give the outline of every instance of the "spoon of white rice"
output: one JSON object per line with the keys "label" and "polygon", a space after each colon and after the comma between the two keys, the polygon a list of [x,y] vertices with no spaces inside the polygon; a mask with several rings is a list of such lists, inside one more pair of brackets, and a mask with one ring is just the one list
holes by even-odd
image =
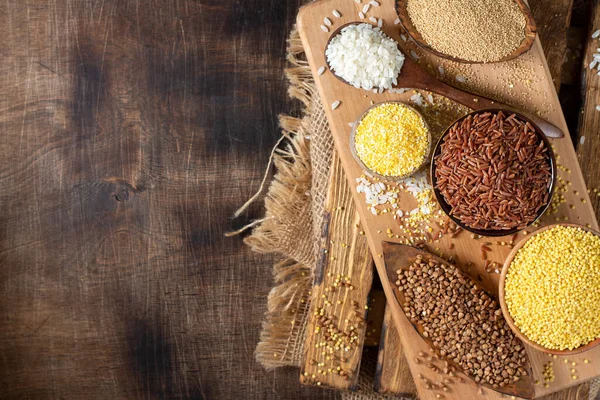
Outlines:
{"label": "spoon of white rice", "polygon": [[336,75],[355,87],[370,90],[377,88],[381,90],[390,89],[397,84],[397,79],[405,59],[404,55],[398,48],[398,43],[386,35],[378,28],[366,23],[348,25],[342,28],[340,32],[330,40],[325,53],[331,71]]}

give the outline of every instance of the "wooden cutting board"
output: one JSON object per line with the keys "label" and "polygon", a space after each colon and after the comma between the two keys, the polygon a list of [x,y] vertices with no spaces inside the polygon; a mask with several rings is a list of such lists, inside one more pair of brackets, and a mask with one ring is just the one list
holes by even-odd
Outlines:
{"label": "wooden cutting board", "polygon": [[[364,0],[359,4],[352,0],[323,0],[303,7],[297,18],[298,27],[322,102],[325,106],[337,149],[351,186],[362,224],[388,299],[393,300],[393,293],[386,276],[382,247],[383,241],[403,243],[403,238],[391,213],[374,215],[366,204],[364,195],[356,191],[356,179],[364,174],[349,151],[350,124],[371,104],[388,100],[401,100],[411,104],[412,91],[401,94],[375,93],[356,89],[342,82],[327,71],[321,75],[316,74],[319,68],[326,65],[324,53],[330,34],[340,25],[360,20],[358,14],[366,4]],[[545,118],[566,132],[568,131],[540,44],[537,39],[530,51],[517,60],[499,64],[477,65],[460,65],[422,52],[409,41],[402,41],[400,25],[393,25],[396,18],[393,1],[386,0],[379,7],[371,6],[364,21],[369,23],[369,16],[382,20],[385,33],[399,42],[400,46],[407,57],[416,56],[421,67],[433,74],[441,75],[449,84],[458,85]],[[563,192],[558,193],[566,198],[556,214],[543,216],[542,225],[556,222],[557,218],[598,228],[571,140],[567,138],[552,140],[560,167],[559,175],[565,184]],[[600,375],[600,348],[571,357],[555,358],[528,348],[534,378],[543,382],[542,372],[547,362],[553,362],[555,379],[546,386],[542,384],[534,385],[535,397],[557,391]],[[429,246],[431,251],[458,259],[460,265],[472,264],[469,272],[490,292],[497,293],[498,274],[485,272],[480,254],[480,243],[488,241],[493,243],[488,259],[502,264],[511,247],[495,243],[509,242],[511,238],[473,238],[466,232],[453,239],[445,237]],[[427,351],[428,347],[403,315],[396,301],[389,301],[413,375],[420,373],[431,379],[435,379],[424,364],[415,365],[414,360],[419,351]],[[441,130],[450,123],[458,111],[436,97],[434,101],[440,108],[432,107],[425,117],[434,130]],[[461,399],[480,396],[478,385],[467,379],[462,383],[455,382],[450,392],[442,394],[444,398]],[[403,210],[415,208],[415,200],[410,194],[400,194],[398,202]],[[426,390],[421,379],[415,379],[420,397],[424,399],[435,399],[436,392]],[[326,16],[334,23],[327,33],[320,28]],[[501,398],[500,394],[484,388],[485,395],[490,398]],[[330,105],[338,100],[342,103],[333,111]],[[455,80],[456,73],[463,76],[464,83]],[[341,13],[341,18],[333,17],[333,9]],[[576,370],[577,379],[572,378],[571,367]],[[584,365],[584,359],[591,362]],[[428,98],[426,91],[422,97]]]}

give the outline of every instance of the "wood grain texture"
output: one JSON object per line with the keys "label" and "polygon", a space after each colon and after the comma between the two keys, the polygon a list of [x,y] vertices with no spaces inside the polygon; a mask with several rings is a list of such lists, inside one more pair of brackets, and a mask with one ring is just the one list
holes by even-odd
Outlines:
{"label": "wood grain texture", "polygon": [[[355,389],[357,382],[363,346],[365,339],[368,299],[374,272],[373,263],[352,197],[351,190],[343,173],[339,157],[335,153],[332,163],[324,224],[320,257],[315,274],[315,282],[312,290],[309,320],[305,345],[304,365],[301,370],[300,381],[305,384],[340,389]],[[343,337],[355,338],[336,343]],[[318,322],[324,318],[330,318],[323,323]],[[336,330],[331,331],[328,326]]]}
{"label": "wood grain texture", "polygon": [[[469,66],[469,70],[477,76],[485,76],[487,85],[473,78],[471,86],[486,91],[495,88],[494,93],[508,102],[524,108],[530,112],[538,113],[566,131],[566,126],[542,52],[541,44],[537,40],[530,52],[522,60],[528,65],[523,68],[532,71],[537,79],[526,81],[518,66],[508,63],[495,66],[477,65]],[[348,153],[348,122],[354,120],[372,101],[379,102],[387,99],[402,100],[402,96],[385,93],[381,94],[363,93],[359,96],[352,96],[356,91],[333,77],[328,72],[317,78],[317,87],[324,104],[331,104],[336,100],[342,100],[341,106],[334,110],[326,108],[340,157],[350,183],[362,173]],[[360,6],[338,0],[328,0],[306,6],[300,12],[298,21],[300,33],[307,50],[307,56],[314,72],[324,64],[323,53],[328,36],[318,28],[323,15],[329,14],[331,9],[338,9],[344,17],[335,24],[344,24],[356,18]],[[560,208],[558,217],[566,217],[574,222],[589,223],[596,229],[597,225],[572,145],[569,140],[563,139],[555,143],[562,165],[567,172],[565,178],[571,182],[570,192],[565,193],[567,204]],[[450,251],[449,242],[441,241],[435,245],[446,254],[455,254],[462,263],[475,262],[472,273],[481,277],[481,284],[492,292],[496,291],[498,277],[494,274],[487,274],[482,268],[477,242],[458,239],[455,251]],[[381,244],[386,235],[376,235],[378,231],[384,232],[395,225],[389,213],[384,217],[372,215],[367,208],[361,195],[353,192],[368,239],[372,254],[381,254]],[[405,348],[414,374],[415,370],[410,358],[419,348],[419,338],[409,332],[407,322],[402,316],[397,305],[392,310],[396,321],[400,327],[403,345],[411,344],[409,348]],[[395,14],[391,4],[383,3],[368,15],[383,19],[385,33],[398,40],[401,46],[409,46],[409,43],[402,43],[393,24]],[[575,384],[567,371],[559,371],[555,382],[549,387],[536,387],[537,397]],[[539,376],[546,356],[529,351],[535,376]],[[578,371],[581,379],[590,379],[600,372],[594,364]],[[491,252],[493,261],[502,262],[510,247],[498,246]],[[419,63],[423,65],[440,62],[421,52]],[[385,272],[383,259],[375,257],[375,263],[381,274]],[[417,381],[420,396],[426,398],[432,395],[423,391]],[[520,79],[507,82],[506,78],[517,74]],[[389,285],[383,282],[387,295],[391,296]],[[549,215],[542,223],[547,225],[553,217]],[[569,203],[577,205],[574,209],[565,209]],[[587,356],[593,358],[596,353],[593,349]],[[472,251],[475,246],[478,251]]]}
{"label": "wood grain texture", "polygon": [[405,353],[401,343],[399,334],[393,319],[391,309],[386,306],[383,322],[374,385],[375,391],[381,394],[400,395],[414,395],[416,392],[416,387],[407,362]]}
{"label": "wood grain texture", "polygon": [[567,48],[568,33],[573,4],[573,0],[554,0],[549,2],[541,0],[530,0],[529,3],[530,8],[536,22],[539,37],[546,57],[549,70],[557,92],[560,88],[562,71],[565,59],[565,52]]}
{"label": "wood grain texture", "polygon": [[[286,40],[300,1],[152,1],[106,0],[8,1],[0,3],[0,278],[0,397],[7,399],[168,398],[219,399],[335,398],[336,394],[298,385],[297,370],[264,371],[253,359],[271,282],[274,257],[251,254],[240,238],[224,239],[223,233],[232,228],[228,218],[258,187],[271,147],[279,135],[277,114],[299,108],[288,100],[284,75]],[[263,214],[258,204],[234,228]]]}
{"label": "wood grain texture", "polygon": [[582,86],[583,102],[580,116],[578,138],[576,143],[578,160],[583,167],[585,180],[589,188],[593,190],[591,197],[596,214],[600,217],[600,197],[597,192],[600,188],[600,159],[598,155],[600,151],[600,113],[596,108],[600,103],[600,76],[596,75],[596,70],[590,70],[588,66],[593,58],[592,54],[597,53],[600,42],[596,39],[591,38],[592,32],[600,28],[600,4],[594,0],[594,6],[591,14],[589,30],[585,37],[587,41],[585,51],[585,55],[582,67]]}

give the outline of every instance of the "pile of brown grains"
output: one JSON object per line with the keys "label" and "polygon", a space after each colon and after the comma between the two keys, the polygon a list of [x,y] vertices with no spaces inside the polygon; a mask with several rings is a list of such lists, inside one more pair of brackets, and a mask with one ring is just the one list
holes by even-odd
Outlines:
{"label": "pile of brown grains", "polygon": [[451,265],[443,264],[433,259],[426,261],[420,255],[407,270],[397,270],[398,278],[396,284],[404,296],[403,310],[412,323],[421,325],[424,329],[423,336],[429,338],[440,355],[460,367],[477,382],[487,384],[495,388],[509,385],[528,373],[525,368],[527,361],[526,351],[521,341],[513,335],[502,315],[500,308],[496,301],[457,268]]}
{"label": "pile of brown grains", "polygon": [[447,204],[451,207],[450,214],[466,225],[475,229],[498,230],[522,229],[535,220],[540,209],[549,201],[552,173],[548,147],[530,123],[522,121],[514,113],[507,117],[502,113],[483,112],[478,114],[472,114],[454,124],[442,141],[440,154],[435,157],[435,188],[439,190]]}
{"label": "pile of brown grains", "polygon": [[407,0],[407,11],[415,27],[430,46],[439,52],[465,60],[477,62],[492,62],[497,61],[514,52],[524,40],[525,36],[526,19],[514,0],[446,0],[442,2],[438,0]]}

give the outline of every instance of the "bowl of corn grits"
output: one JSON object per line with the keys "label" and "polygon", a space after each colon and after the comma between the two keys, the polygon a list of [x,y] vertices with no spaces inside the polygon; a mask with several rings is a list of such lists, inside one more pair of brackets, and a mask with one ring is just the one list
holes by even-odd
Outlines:
{"label": "bowl of corn grits", "polygon": [[431,151],[431,132],[425,120],[417,110],[403,103],[394,100],[375,104],[365,110],[353,125],[350,140],[351,152],[357,162],[365,171],[374,176],[387,180],[396,180],[411,176],[426,164]]}
{"label": "bowl of corn grits", "polygon": [[518,243],[508,256],[501,273],[499,285],[499,300],[503,314],[513,332],[524,342],[532,347],[544,352],[559,355],[568,355],[584,352],[600,344],[600,233],[590,228],[573,224],[555,224],[540,229],[530,234]]}

